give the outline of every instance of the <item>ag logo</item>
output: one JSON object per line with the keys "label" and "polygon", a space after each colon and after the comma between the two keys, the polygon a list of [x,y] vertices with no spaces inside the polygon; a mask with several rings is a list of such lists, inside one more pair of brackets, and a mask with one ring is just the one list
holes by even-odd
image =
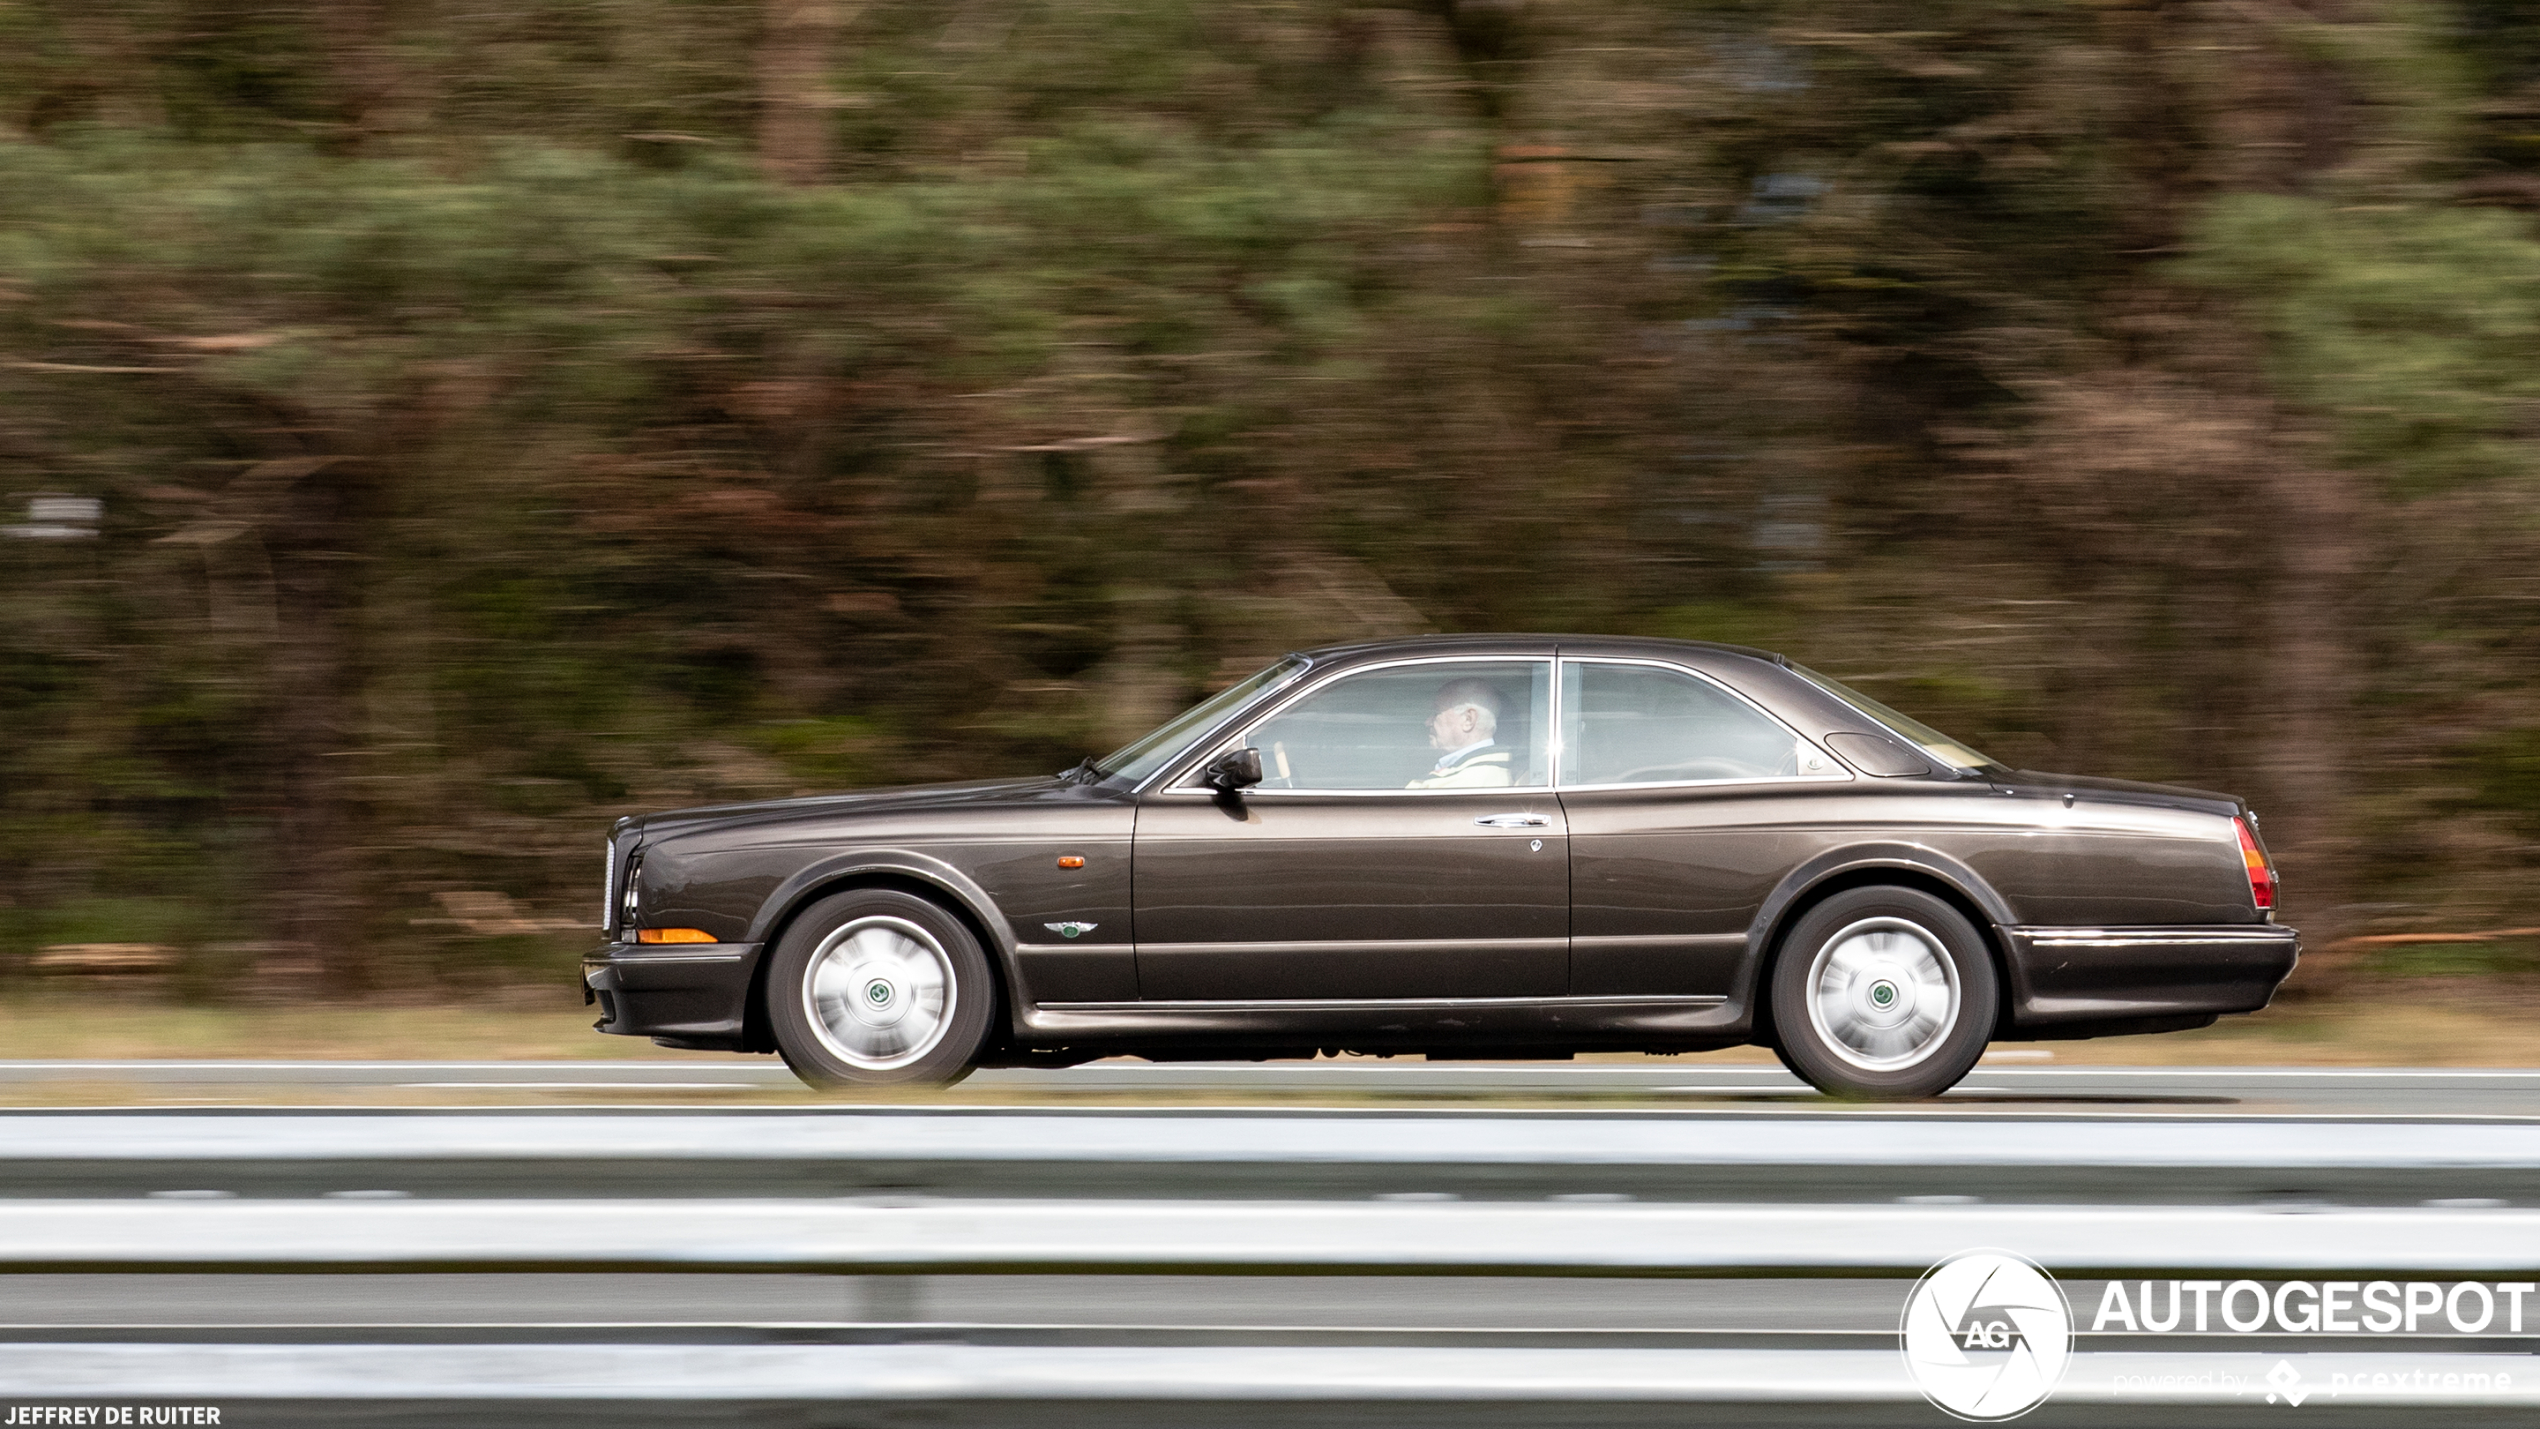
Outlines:
{"label": "ag logo", "polygon": [[2071,1352],[2073,1336],[2070,1309],[2056,1282],[2041,1268],[2015,1255],[1975,1250],[1956,1256],[1927,1273],[1909,1296],[1902,1323],[1902,1350],[1911,1376],[1931,1404],[1957,1417],[1978,1422],[2017,1418],[2043,1401],[2062,1379]]}

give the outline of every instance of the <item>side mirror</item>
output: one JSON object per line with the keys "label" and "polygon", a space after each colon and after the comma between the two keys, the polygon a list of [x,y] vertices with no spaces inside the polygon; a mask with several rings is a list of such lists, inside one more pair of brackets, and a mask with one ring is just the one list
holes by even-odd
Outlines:
{"label": "side mirror", "polygon": [[1247,747],[1228,751],[1211,760],[1202,771],[1203,783],[1222,792],[1230,792],[1262,783],[1264,774],[1260,751],[1256,748]]}

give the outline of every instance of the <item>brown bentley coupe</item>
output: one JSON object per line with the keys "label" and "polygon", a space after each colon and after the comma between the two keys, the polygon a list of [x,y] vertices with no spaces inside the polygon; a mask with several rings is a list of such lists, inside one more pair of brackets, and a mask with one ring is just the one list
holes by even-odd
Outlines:
{"label": "brown bentley coupe", "polygon": [[1062,1065],[1116,1054],[1158,1059],[1298,1058],[1339,1051],[1452,1058],[1559,1058],[1592,1051],[1675,1053],[1758,1043],[1826,1092],[1873,1099],[1932,1096],[1957,1083],[1991,1040],[2078,1038],[2192,1028],[2263,1007],[2296,961],[2296,933],[2273,922],[2276,884],[2252,811],[2233,795],[2014,770],[1780,655],[1724,645],[1597,637],[1454,636],[1337,646],[1288,656],[1114,754],[1051,777],[871,791],[668,812],[619,822],[607,845],[606,944],[583,965],[600,1030],[687,1048],[777,1053],[814,1085],[949,1081],[980,1065]]}

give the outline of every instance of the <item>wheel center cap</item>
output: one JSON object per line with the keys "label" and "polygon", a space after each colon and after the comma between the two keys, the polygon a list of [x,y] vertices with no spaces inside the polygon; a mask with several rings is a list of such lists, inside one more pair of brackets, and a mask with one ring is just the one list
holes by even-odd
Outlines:
{"label": "wheel center cap", "polygon": [[1865,1025],[1881,1028],[1900,1026],[1912,1016],[1916,1001],[1915,991],[1909,979],[1892,966],[1872,970],[1851,985],[1849,996],[1855,1014]]}
{"label": "wheel center cap", "polygon": [[872,1029],[894,1025],[908,1014],[912,1005],[903,995],[896,978],[886,974],[865,973],[853,985],[856,990],[850,999],[849,1011],[856,1022]]}

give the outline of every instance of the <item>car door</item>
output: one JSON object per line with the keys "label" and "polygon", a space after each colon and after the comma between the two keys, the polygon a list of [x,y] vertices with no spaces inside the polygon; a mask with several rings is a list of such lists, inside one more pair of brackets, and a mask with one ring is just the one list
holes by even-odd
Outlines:
{"label": "car door", "polygon": [[1573,904],[1571,993],[1576,996],[1656,995],[1714,997],[1730,994],[1753,918],[1785,872],[1818,847],[1804,803],[1825,785],[1851,779],[1840,763],[1722,682],[1663,661],[1563,658],[1561,662],[1561,796],[1571,835]]}
{"label": "car door", "polygon": [[1160,1001],[1369,1000],[1560,997],[1567,990],[1568,872],[1564,817],[1550,786],[1551,661],[1544,659],[1425,659],[1358,669],[1304,689],[1219,748],[1259,748],[1266,778],[1258,788],[1220,796],[1189,780],[1141,798],[1132,857],[1140,997]]}

